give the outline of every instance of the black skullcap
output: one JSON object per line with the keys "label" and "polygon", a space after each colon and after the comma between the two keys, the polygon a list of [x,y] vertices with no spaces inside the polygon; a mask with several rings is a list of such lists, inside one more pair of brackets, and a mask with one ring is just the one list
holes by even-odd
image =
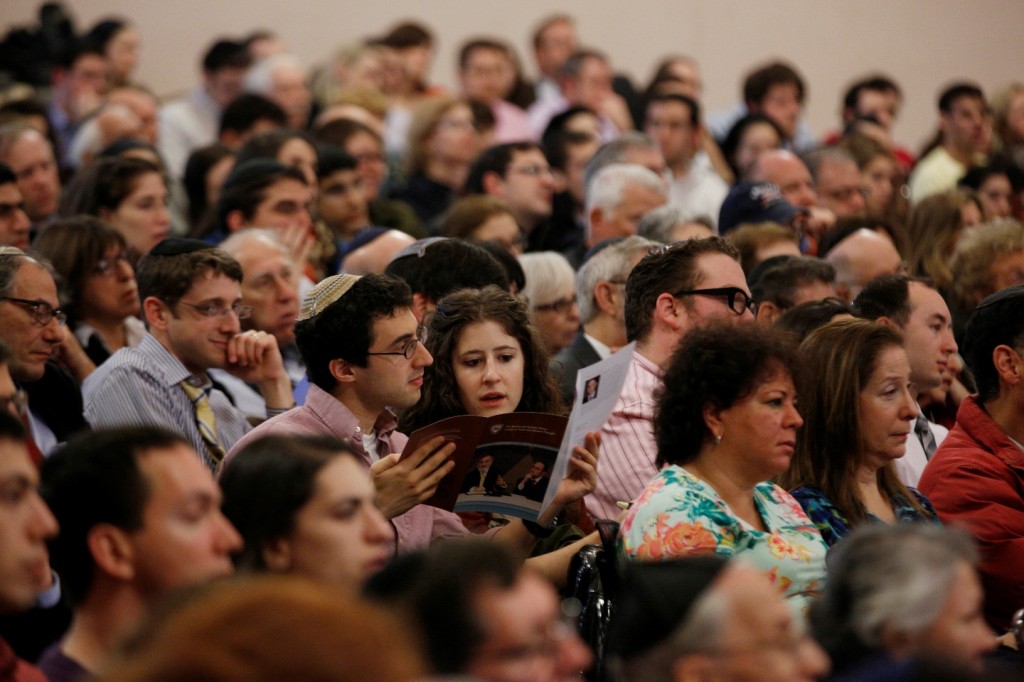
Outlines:
{"label": "black skullcap", "polygon": [[176,237],[172,237],[164,239],[154,246],[148,254],[152,256],[176,256],[190,253],[202,250],[206,250],[216,248],[212,245],[204,241],[196,239]]}
{"label": "black skullcap", "polygon": [[695,603],[706,591],[729,561],[717,556],[698,556],[675,561],[653,563],[627,562],[623,569],[620,597],[617,604],[608,639],[608,654],[629,660],[656,646],[672,634],[680,624],[686,620]]}
{"label": "black skullcap", "polygon": [[267,158],[254,158],[235,165],[224,182],[222,189],[228,189],[234,186],[254,181],[266,175],[285,173],[289,167],[275,159]]}
{"label": "black skullcap", "polygon": [[1008,287],[988,296],[979,303],[976,310],[980,310],[1011,298],[1016,298],[1024,295],[1024,285],[1016,285]]}

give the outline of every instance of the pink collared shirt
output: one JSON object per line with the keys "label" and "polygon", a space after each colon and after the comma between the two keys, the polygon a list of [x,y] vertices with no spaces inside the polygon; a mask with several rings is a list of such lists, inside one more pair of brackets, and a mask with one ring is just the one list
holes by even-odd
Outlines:
{"label": "pink collared shirt", "polygon": [[601,458],[597,488],[586,500],[587,509],[594,518],[616,518],[621,511],[616,502],[629,502],[636,498],[659,472],[655,464],[657,450],[653,429],[655,405],[654,393],[661,385],[662,369],[635,351],[620,395],[611,415],[602,428]]}

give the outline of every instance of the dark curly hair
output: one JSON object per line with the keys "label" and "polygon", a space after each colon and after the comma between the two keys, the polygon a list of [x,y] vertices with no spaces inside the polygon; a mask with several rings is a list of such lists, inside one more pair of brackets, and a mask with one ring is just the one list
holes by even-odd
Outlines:
{"label": "dark curly hair", "polygon": [[305,365],[310,382],[329,392],[338,384],[330,368],[331,361],[339,358],[354,366],[367,367],[369,349],[374,340],[373,329],[376,320],[392,316],[401,308],[411,308],[413,301],[408,285],[396,277],[372,274],[361,277],[343,297],[331,304],[316,316],[298,321],[295,326],[296,344]]}
{"label": "dark curly hair", "polygon": [[482,289],[466,289],[455,292],[443,298],[431,320],[426,345],[434,360],[433,364],[425,368],[424,383],[420,401],[403,415],[400,422],[400,430],[409,432],[448,417],[465,414],[466,410],[460,400],[452,363],[453,354],[463,331],[469,324],[490,321],[498,322],[505,332],[517,340],[523,352],[524,363],[523,394],[516,411],[527,412],[562,413],[563,409],[556,384],[549,371],[549,358],[522,302],[497,286],[488,286]]}
{"label": "dark curly hair", "polygon": [[663,386],[656,396],[657,403],[654,421],[654,431],[658,449],[656,463],[659,468],[665,465],[683,465],[695,460],[712,437],[703,415],[706,407],[726,409],[749,395],[761,384],[782,373],[790,374],[798,390],[802,382],[801,363],[790,335],[775,329],[766,329],[753,325],[734,326],[716,324],[689,332],[673,356],[664,377]]}

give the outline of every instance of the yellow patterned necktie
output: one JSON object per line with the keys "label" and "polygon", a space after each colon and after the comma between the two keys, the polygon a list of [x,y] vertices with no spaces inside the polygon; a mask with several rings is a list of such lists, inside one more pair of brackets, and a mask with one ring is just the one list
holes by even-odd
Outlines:
{"label": "yellow patterned necktie", "polygon": [[219,465],[227,454],[219,439],[215,416],[206,391],[202,388],[191,384],[187,379],[179,383],[192,402],[197,426],[208,451],[215,465]]}

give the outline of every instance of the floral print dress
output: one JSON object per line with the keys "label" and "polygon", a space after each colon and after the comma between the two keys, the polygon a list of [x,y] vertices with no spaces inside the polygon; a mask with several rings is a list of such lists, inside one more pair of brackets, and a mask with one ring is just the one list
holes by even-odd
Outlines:
{"label": "floral print dress", "polygon": [[[819,488],[812,486],[802,486],[790,492],[820,532],[827,545],[831,547],[852,531],[852,523]],[[898,522],[929,522],[942,524],[930,501],[913,487],[907,488],[926,513],[920,513],[906,498],[898,497],[893,502],[893,512]],[[871,522],[884,522],[869,512],[868,516]]]}
{"label": "floral print dress", "polygon": [[793,600],[802,611],[824,586],[826,546],[819,532],[793,497],[780,487],[766,481],[754,487],[754,500],[767,531],[759,530],[737,517],[713,488],[681,467],[667,466],[648,484],[623,522],[620,537],[621,550],[627,557],[643,561],[667,561],[691,555],[714,554],[725,557],[742,557],[747,563],[765,571],[787,599]]}

